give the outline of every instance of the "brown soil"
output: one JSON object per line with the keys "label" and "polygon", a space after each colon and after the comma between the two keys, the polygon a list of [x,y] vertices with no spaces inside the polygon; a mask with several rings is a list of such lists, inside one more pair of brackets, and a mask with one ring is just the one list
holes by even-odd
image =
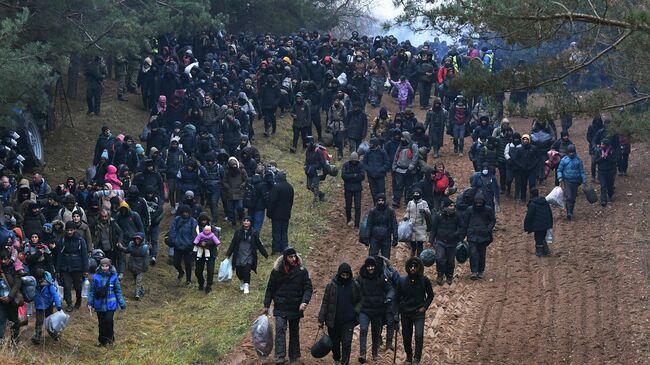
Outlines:
{"label": "brown soil", "polygon": [[[503,195],[494,241],[488,249],[486,276],[482,282],[471,282],[468,276],[468,264],[457,265],[455,283],[450,286],[434,287],[436,298],[427,313],[423,364],[650,364],[650,321],[648,283],[650,279],[650,263],[647,214],[650,191],[645,181],[647,165],[640,163],[650,156],[647,145],[633,147],[629,176],[617,178],[614,202],[605,208],[588,204],[581,194],[578,200],[573,222],[568,222],[560,209],[554,209],[556,243],[551,246],[552,257],[540,258],[535,257],[533,237],[522,232],[526,207]],[[331,223],[327,232],[307,256],[307,264],[315,288],[312,300],[301,323],[301,348],[304,364],[331,364],[331,356],[319,360],[311,358],[308,347],[316,340],[318,312],[324,288],[341,262],[347,261],[357,270],[367,254],[367,248],[357,242],[357,231],[345,225],[342,192],[328,213]],[[453,156],[451,140],[447,139],[442,150],[442,159],[460,187],[466,187],[472,169],[469,159]],[[223,364],[242,364],[259,363],[248,335]],[[588,120],[578,120],[572,130],[572,140],[577,143],[579,154],[590,168],[585,139]],[[400,272],[410,251],[401,244],[392,254]],[[514,130],[529,131],[531,120],[514,119]],[[353,340],[352,363],[358,363],[358,326]],[[363,212],[367,212],[371,205],[367,185],[364,184]],[[380,364],[392,364],[393,353],[382,351]],[[400,336],[397,363],[405,362]],[[540,190],[546,194],[554,186],[551,180]],[[428,277],[435,276],[435,266],[426,270]],[[418,120],[423,121],[425,112],[416,109]],[[394,111],[395,103],[388,99],[385,104]],[[378,111],[368,110],[371,119]]]}

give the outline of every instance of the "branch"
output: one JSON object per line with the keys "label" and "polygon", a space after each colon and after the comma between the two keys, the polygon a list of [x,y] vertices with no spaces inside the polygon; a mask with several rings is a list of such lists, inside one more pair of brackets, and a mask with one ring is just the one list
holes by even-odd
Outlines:
{"label": "branch", "polygon": [[649,100],[650,100],[650,95],[648,95],[643,97],[631,100],[624,103],[613,105],[603,107],[601,110],[605,110],[618,109],[635,104]]}
{"label": "branch", "polygon": [[84,48],[87,48],[93,45],[96,45],[97,47],[97,42],[110,33],[115,26],[116,26],[117,22],[115,22],[104,32],[98,36],[95,40],[85,46]]}
{"label": "branch", "polygon": [[624,40],[633,33],[633,30],[628,30],[615,42],[608,47],[604,49],[591,59],[589,61],[585,62],[580,65],[575,67],[560,75],[540,82],[534,85],[530,86],[525,86],[511,89],[511,91],[523,90],[530,89],[534,89],[547,84],[561,80],[570,75],[578,71],[587,67],[620,44]]}
{"label": "branch", "polygon": [[181,13],[181,10],[178,8],[173,6],[168,3],[158,0],[156,0],[156,4],[171,8],[172,9],[179,13]]}
{"label": "branch", "polygon": [[571,12],[567,12],[565,13],[558,13],[547,15],[527,15],[519,16],[508,14],[498,13],[494,13],[493,16],[498,17],[504,17],[508,19],[515,20],[541,21],[562,20],[568,20],[573,21],[577,20],[582,22],[602,25],[621,28],[625,29],[642,31],[650,34],[650,26],[646,25],[632,24],[631,23],[609,18],[605,18],[588,14]]}
{"label": "branch", "polygon": [[17,10],[23,10],[23,8],[18,6],[12,5],[4,2],[0,2],[0,6],[10,9]]}
{"label": "branch", "polygon": [[65,17],[67,19],[78,27],[88,38],[91,42],[88,46],[93,45],[97,48],[102,51],[106,51],[104,49],[97,44],[97,40],[94,39],[81,23],[76,21],[69,17]]}

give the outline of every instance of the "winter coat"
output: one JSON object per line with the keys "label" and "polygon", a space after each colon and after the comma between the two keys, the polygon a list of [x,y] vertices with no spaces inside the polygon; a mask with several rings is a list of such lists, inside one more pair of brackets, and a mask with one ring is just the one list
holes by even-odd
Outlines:
{"label": "winter coat", "polygon": [[410,221],[412,225],[413,232],[411,237],[411,241],[417,241],[422,242],[427,241],[428,237],[427,232],[427,227],[425,215],[430,215],[431,213],[427,201],[421,198],[418,202],[411,200],[408,203],[406,208],[404,217]]}
{"label": "winter coat", "polygon": [[418,158],[418,152],[417,147],[414,143],[410,143],[406,145],[400,145],[397,150],[394,157],[392,166],[392,170],[398,173],[414,172]]}
{"label": "winter coat", "polygon": [[517,169],[525,171],[536,171],[537,168],[540,161],[537,151],[536,147],[532,145],[527,149],[523,144],[517,146],[513,152],[511,148],[509,153]]}
{"label": "winter coat", "polygon": [[291,213],[294,200],[294,190],[291,184],[286,181],[286,177],[279,173],[276,177],[276,182],[270,190],[267,204],[267,217],[273,220],[284,220],[288,221],[291,217]]}
{"label": "winter coat", "polygon": [[496,223],[496,217],[493,209],[486,205],[482,208],[477,208],[474,206],[469,207],[465,213],[464,230],[466,234],[468,242],[488,244],[492,242],[493,236],[492,232]]}
{"label": "winter coat", "polygon": [[500,190],[497,182],[497,178],[492,174],[484,175],[480,172],[476,172],[478,173],[473,174],[470,179],[471,187],[478,190],[482,192],[485,199],[487,205],[494,207],[494,204],[500,205]]}
{"label": "winter coat", "polygon": [[408,274],[400,278],[396,287],[396,304],[401,314],[413,315],[421,308],[428,309],[434,298],[434,294],[430,280],[424,274],[424,267],[421,260],[417,256],[407,260],[405,267],[407,270],[412,262],[417,262],[418,265],[416,274],[413,278]]}
{"label": "winter coat", "polygon": [[439,110],[430,110],[426,115],[425,122],[424,126],[426,131],[428,128],[429,145],[433,147],[439,148],[443,146],[444,136],[444,129],[449,119],[449,114],[447,110],[443,108]]}
{"label": "winter coat", "polygon": [[234,149],[239,143],[241,139],[241,126],[238,120],[234,119],[230,120],[226,117],[223,124],[223,144]]}
{"label": "winter coat", "polygon": [[557,169],[557,176],[558,180],[562,181],[562,180],[573,183],[587,183],[587,177],[582,160],[577,156],[572,158],[568,156],[564,156],[560,162]]}
{"label": "winter coat", "polygon": [[347,111],[346,107],[341,103],[338,108],[333,104],[329,109],[327,113],[327,127],[331,129],[333,133],[334,132],[341,132],[345,131],[345,122]]}
{"label": "winter coat", "polygon": [[101,133],[98,137],[96,142],[93,161],[93,165],[97,165],[99,163],[101,155],[105,149],[109,155],[108,162],[112,161],[113,153],[113,147],[115,143],[116,139],[114,136]]}
{"label": "winter coat", "polygon": [[51,251],[47,249],[42,252],[38,248],[34,246],[29,242],[25,247],[24,251],[26,255],[26,263],[31,273],[35,272],[39,268],[52,274],[56,272]]}
{"label": "winter coat", "polygon": [[549,204],[544,197],[539,196],[530,200],[527,205],[528,209],[524,221],[524,231],[528,233],[534,232],[545,231],[553,227],[553,220],[552,211]]}
{"label": "winter coat", "polygon": [[350,160],[343,165],[341,172],[341,176],[344,182],[344,188],[346,191],[353,192],[362,191],[362,182],[365,178],[365,172],[364,168],[362,164],[358,162],[354,165]]}
{"label": "winter coat", "polygon": [[[123,233],[121,228],[113,218],[110,218],[109,222],[105,224],[100,219],[94,228],[94,246],[95,248],[103,250],[105,253],[111,251],[116,250],[117,244],[122,242],[123,238]],[[110,246],[105,246],[101,241],[102,234],[101,231],[105,230],[108,235]]]}
{"label": "winter coat", "polygon": [[274,315],[288,319],[293,319],[302,318],[304,314],[298,310],[302,303],[309,304],[312,296],[313,289],[311,280],[307,269],[304,265],[302,258],[298,255],[300,263],[298,267],[286,267],[283,255],[277,258],[269,277],[264,300],[264,307],[268,309],[273,301],[274,307]]}
{"label": "winter coat", "polygon": [[369,152],[365,154],[362,163],[367,174],[369,178],[385,178],[386,172],[390,171],[392,162],[385,150],[381,146],[377,146],[377,147],[373,149],[371,148]]}
{"label": "winter coat", "polygon": [[316,149],[312,146],[307,149],[306,154],[304,166],[304,170],[307,177],[310,178],[318,176],[319,172],[324,172],[324,170],[326,163],[323,153],[320,149]]}
{"label": "winter coat", "polygon": [[281,92],[278,83],[271,83],[266,82],[262,87],[259,94],[259,102],[262,109],[276,109],[279,103],[280,99]]}
{"label": "winter coat", "polygon": [[57,309],[57,310],[61,310],[62,306],[61,299],[58,294],[56,285],[49,283],[45,285],[38,284],[36,288],[36,294],[34,298],[34,305],[36,310],[46,310],[52,307],[53,303]]}
{"label": "winter coat", "polygon": [[[128,212],[126,215],[122,215],[119,211],[112,217],[122,230],[123,236],[128,238],[131,237],[138,232],[146,231],[144,225],[138,213],[130,210],[127,204]],[[122,201],[120,208],[126,203]]]}
{"label": "winter coat", "polygon": [[[332,279],[326,286],[318,316],[319,323],[324,323],[330,328],[334,328],[337,323],[337,317],[336,319],[338,297],[341,285],[344,285],[337,274]],[[357,317],[360,307],[361,297],[359,284],[351,278],[346,285],[350,285],[351,301],[355,311],[354,317],[357,324]]]}
{"label": "winter coat", "polygon": [[361,298],[361,303],[360,312],[364,313],[370,316],[380,315],[385,313],[388,303],[392,301],[395,295],[394,290],[388,278],[386,278],[383,272],[379,270],[380,265],[376,265],[375,273],[369,274],[365,266],[362,266],[356,280],[359,286]]}
{"label": "winter coat", "polygon": [[208,164],[204,165],[206,174],[205,178],[203,181],[204,190],[209,193],[215,193],[220,191],[223,187],[222,183],[225,175],[225,171],[222,165],[216,162],[211,166]]}
{"label": "winter coat", "polygon": [[397,224],[395,212],[392,208],[386,206],[383,210],[379,209],[376,207],[372,208],[368,214],[367,225],[371,240],[375,239],[380,241],[389,240],[397,241]]}
{"label": "winter coat", "polygon": [[59,250],[57,256],[56,272],[88,272],[88,254],[86,242],[77,234],[75,234],[71,237],[64,236],[57,244]]}
{"label": "winter coat", "polygon": [[367,133],[368,127],[368,116],[361,110],[357,111],[353,110],[348,113],[345,123],[345,128],[347,132],[347,137],[351,139],[358,140],[364,139]]}
{"label": "winter coat", "polygon": [[[128,245],[128,246],[122,249],[123,252],[130,254],[127,263],[127,267],[130,272],[136,275],[142,273],[147,272],[149,264],[149,248],[148,244],[144,243],[138,246],[132,240]],[[139,232],[139,235],[144,238],[144,233]]]}
{"label": "winter coat", "polygon": [[[127,308],[123,297],[117,272],[112,265],[108,272],[103,272],[100,265],[93,276],[87,300],[88,305],[94,308],[96,312],[117,311],[118,306],[123,309]],[[106,298],[96,298],[95,293],[101,288],[105,286],[108,281],[109,282]]]}
{"label": "winter coat", "polygon": [[[251,270],[256,273],[257,266],[258,262],[258,257],[257,252],[259,251],[265,259],[269,256],[260,239],[258,232],[251,228],[249,228],[250,233],[252,261]],[[234,267],[238,261],[237,258],[239,251],[239,246],[245,234],[246,234],[244,228],[239,228],[234,234],[229,247],[226,253],[226,257],[230,257]]]}
{"label": "winter coat", "polygon": [[205,168],[202,166],[198,166],[191,170],[189,170],[186,165],[178,171],[177,178],[177,189],[182,192],[190,190],[194,192],[198,192],[201,185],[201,181],[205,178],[206,174]]}
{"label": "winter coat", "polygon": [[84,240],[86,242],[88,253],[92,252],[93,248],[93,241],[90,227],[85,223],[80,221],[78,225],[76,226],[77,234],[81,236]]}
{"label": "winter coat", "polygon": [[613,173],[616,171],[617,163],[617,155],[615,152],[614,148],[610,146],[608,152],[603,155],[602,149],[599,149],[595,157],[595,161],[598,167],[598,173]]}
{"label": "winter coat", "polygon": [[507,145],[512,143],[512,137],[501,134],[501,135],[497,137],[496,159],[498,163],[505,163],[507,159],[505,154],[506,148]]}
{"label": "winter coat", "polygon": [[43,225],[47,222],[46,219],[42,213],[39,213],[34,215],[31,211],[31,209],[28,209],[23,219],[22,228],[23,226],[24,236],[28,240],[32,234],[37,234],[41,235],[42,233]]}
{"label": "winter coat", "polygon": [[304,100],[299,104],[294,102],[293,108],[291,112],[293,119],[292,128],[305,128],[311,126],[311,110],[310,103]]}
{"label": "winter coat", "polygon": [[168,235],[176,251],[188,252],[193,249],[193,242],[196,231],[196,227],[198,224],[197,220],[193,217],[185,218],[179,215],[172,221]]}
{"label": "winter coat", "polygon": [[239,166],[234,168],[229,166],[225,170],[225,174],[223,180],[223,187],[225,191],[225,194],[228,200],[239,200],[243,199],[243,188],[248,179],[246,171],[238,165]]}
{"label": "winter coat", "polygon": [[430,237],[429,242],[433,244],[436,243],[440,243],[447,247],[456,246],[458,242],[462,240],[464,233],[463,219],[459,212],[455,212],[452,214],[448,214],[443,211],[443,212],[437,214],[433,217]]}
{"label": "winter coat", "polygon": [[160,173],[156,171],[151,172],[145,169],[144,171],[137,173],[134,177],[133,181],[133,185],[137,186],[140,192],[146,191],[146,188],[150,186],[154,188],[157,193],[162,196],[164,189],[164,185],[162,177]]}

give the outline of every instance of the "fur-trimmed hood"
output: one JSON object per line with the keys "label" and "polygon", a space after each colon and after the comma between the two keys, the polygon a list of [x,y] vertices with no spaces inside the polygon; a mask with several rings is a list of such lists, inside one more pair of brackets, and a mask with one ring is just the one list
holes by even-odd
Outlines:
{"label": "fur-trimmed hood", "polygon": [[[273,266],[273,270],[280,271],[282,268],[284,258],[283,254],[276,259],[276,260]],[[300,270],[306,270],[305,263],[301,255],[300,254],[296,254],[300,263]]]}

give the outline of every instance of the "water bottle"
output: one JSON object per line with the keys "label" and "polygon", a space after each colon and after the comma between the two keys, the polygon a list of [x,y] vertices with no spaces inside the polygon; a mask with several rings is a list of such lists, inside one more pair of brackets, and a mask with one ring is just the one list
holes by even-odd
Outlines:
{"label": "water bottle", "polygon": [[6,281],[0,278],[0,297],[6,297],[8,296],[10,292],[10,288],[6,282]]}
{"label": "water bottle", "polygon": [[82,286],[82,295],[81,293],[82,298],[87,298],[90,288],[90,283],[88,279],[89,278],[85,278],[83,283]]}

